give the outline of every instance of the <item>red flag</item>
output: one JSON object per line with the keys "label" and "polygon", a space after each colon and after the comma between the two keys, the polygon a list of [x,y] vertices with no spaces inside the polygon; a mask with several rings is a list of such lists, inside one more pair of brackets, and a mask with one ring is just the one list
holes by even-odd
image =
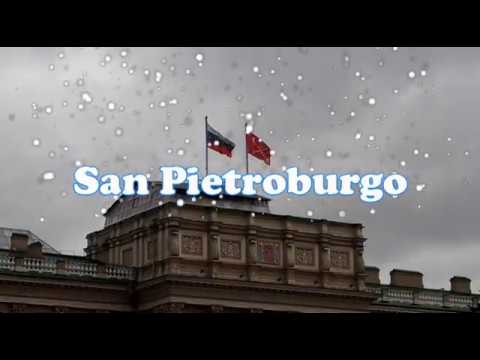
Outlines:
{"label": "red flag", "polygon": [[246,140],[247,152],[258,159],[262,160],[268,165],[270,165],[270,161],[271,151],[269,146],[265,143],[261,139],[251,132],[246,134]]}

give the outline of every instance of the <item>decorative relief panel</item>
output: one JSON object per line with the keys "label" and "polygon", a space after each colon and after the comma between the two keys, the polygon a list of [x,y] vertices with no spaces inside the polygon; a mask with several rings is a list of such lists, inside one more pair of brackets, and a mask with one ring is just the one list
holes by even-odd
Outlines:
{"label": "decorative relief panel", "polygon": [[272,265],[280,265],[281,253],[280,243],[276,241],[258,240],[257,243],[257,262]]}
{"label": "decorative relief panel", "polygon": [[336,250],[332,249],[331,252],[331,266],[336,268],[349,270],[351,266],[350,261],[350,255],[348,251]]}
{"label": "decorative relief panel", "polygon": [[221,242],[221,257],[224,258],[236,259],[237,260],[241,259],[241,242],[236,240],[226,240],[222,239]]}
{"label": "decorative relief panel", "polygon": [[181,248],[182,254],[186,255],[190,255],[199,256],[203,255],[203,247],[202,236],[198,235],[182,235],[181,240]]}
{"label": "decorative relief panel", "polygon": [[295,263],[298,265],[314,266],[314,249],[311,248],[295,247]]}

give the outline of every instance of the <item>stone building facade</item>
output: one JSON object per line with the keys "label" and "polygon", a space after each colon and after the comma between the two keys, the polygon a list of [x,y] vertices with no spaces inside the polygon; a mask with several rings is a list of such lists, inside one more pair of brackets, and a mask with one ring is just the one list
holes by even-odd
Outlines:
{"label": "stone building facade", "polygon": [[479,295],[471,294],[469,278],[452,277],[450,291],[423,288],[422,273],[402,270],[392,270],[390,285],[380,284],[378,268],[365,266],[363,255],[365,240],[362,225],[271,214],[267,199],[246,197],[188,197],[180,186],[175,196],[159,198],[158,183],[151,183],[151,196],[125,196],[116,201],[106,214],[105,228],[87,235],[85,257],[63,255],[25,231],[3,230],[4,238],[8,238],[8,244],[0,245],[0,312],[231,312],[246,313],[269,312],[300,312],[304,313],[345,312],[473,312],[478,310]]}

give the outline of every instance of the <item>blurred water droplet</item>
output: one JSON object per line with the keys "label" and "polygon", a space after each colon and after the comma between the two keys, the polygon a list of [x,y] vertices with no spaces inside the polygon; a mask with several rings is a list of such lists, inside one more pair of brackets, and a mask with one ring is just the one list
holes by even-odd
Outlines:
{"label": "blurred water droplet", "polygon": [[115,130],[115,132],[114,132],[117,137],[119,137],[123,136],[124,132],[123,128],[119,127],[118,126]]}
{"label": "blurred water droplet", "polygon": [[81,96],[82,100],[86,102],[86,103],[90,103],[94,100],[93,99],[90,93],[85,91],[86,92],[82,92]]}
{"label": "blurred water droplet", "polygon": [[116,108],[116,103],[112,101],[109,101],[107,104],[107,109],[110,111],[114,111]]}
{"label": "blurred water droplet", "polygon": [[423,189],[424,189],[426,185],[424,184],[420,184],[416,185],[416,191],[421,192],[419,191],[423,191]]}
{"label": "blurred water droplet", "polygon": [[42,179],[45,181],[50,181],[55,179],[55,174],[53,172],[49,171],[42,173]]}

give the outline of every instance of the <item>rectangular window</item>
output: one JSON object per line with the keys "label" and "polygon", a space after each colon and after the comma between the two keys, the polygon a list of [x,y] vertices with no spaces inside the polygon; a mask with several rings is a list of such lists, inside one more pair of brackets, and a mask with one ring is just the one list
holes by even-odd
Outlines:
{"label": "rectangular window", "polygon": [[133,251],[130,247],[130,249],[123,250],[122,255],[122,264],[126,266],[133,266]]}

